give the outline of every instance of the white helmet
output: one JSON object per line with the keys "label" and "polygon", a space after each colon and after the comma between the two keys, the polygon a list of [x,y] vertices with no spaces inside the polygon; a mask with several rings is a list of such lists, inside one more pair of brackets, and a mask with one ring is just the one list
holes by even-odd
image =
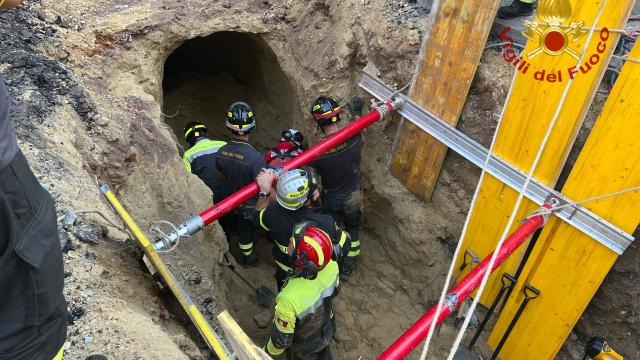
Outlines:
{"label": "white helmet", "polygon": [[317,183],[315,177],[309,169],[309,168],[292,169],[279,176],[276,189],[277,201],[282,207],[291,210],[296,210],[304,206],[307,202],[313,196],[313,192],[317,189]]}

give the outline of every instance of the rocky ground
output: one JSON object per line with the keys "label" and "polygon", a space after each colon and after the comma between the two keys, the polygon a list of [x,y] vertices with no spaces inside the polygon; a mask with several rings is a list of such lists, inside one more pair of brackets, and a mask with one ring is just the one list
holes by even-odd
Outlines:
{"label": "rocky ground", "polygon": [[[26,0],[21,8],[0,14],[0,73],[5,79],[13,99],[12,116],[22,148],[42,183],[53,193],[60,218],[60,237],[65,249],[65,294],[69,303],[69,332],[66,358],[99,360],[98,354],[111,359],[203,359],[211,356],[170,296],[159,289],[136,258],[135,244],[98,192],[98,185],[107,182],[145,231],[157,219],[178,223],[210,205],[208,190],[181,166],[176,139],[183,120],[167,118],[175,112],[220,118],[214,104],[209,112],[195,112],[205,103],[190,94],[221,88],[241,94],[243,71],[222,71],[219,79],[196,88],[180,88],[184,95],[171,98],[163,84],[165,59],[186,40],[222,31],[249,33],[265,50],[257,63],[270,65],[262,69],[264,75],[279,70],[278,91],[257,102],[266,104],[284,90],[292,95],[291,115],[276,119],[270,116],[272,128],[299,127],[313,143],[320,137],[305,116],[307,105],[319,93],[333,93],[342,101],[361,93],[356,87],[364,67],[399,88],[410,80],[431,1],[335,0],[314,1],[268,0],[179,1],[107,0]],[[367,200],[362,264],[335,304],[340,320],[334,349],[339,359],[373,358],[437,299],[480,171],[454,154],[448,155],[432,201],[426,204],[408,192],[387,173],[391,147],[399,119],[395,115],[368,130],[363,167]],[[257,305],[252,290],[218,264],[229,247],[217,225],[193,239],[185,239],[177,250],[162,256],[209,320],[215,324],[215,314],[226,307],[257,343],[262,344],[270,331],[263,326],[270,313]],[[630,355],[637,354],[637,286],[622,286],[623,282],[638,284],[637,246],[632,248],[618,263],[559,357],[575,360],[586,336],[596,333],[610,338]],[[485,52],[458,127],[481,142],[488,143],[508,87],[510,71],[495,51]],[[265,240],[258,246],[263,260],[259,269],[243,271],[252,281],[273,286]],[[437,341],[434,359],[446,353],[453,330],[446,325]],[[581,136],[583,140],[595,120],[596,104]],[[274,135],[264,130],[259,141],[266,144]],[[63,216],[72,210],[79,217],[73,222]],[[265,114],[277,113],[273,108],[265,108]]]}

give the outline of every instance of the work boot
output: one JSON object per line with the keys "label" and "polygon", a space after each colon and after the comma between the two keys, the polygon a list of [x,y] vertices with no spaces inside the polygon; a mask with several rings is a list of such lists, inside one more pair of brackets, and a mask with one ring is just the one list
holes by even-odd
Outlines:
{"label": "work boot", "polygon": [[244,255],[243,258],[243,263],[245,268],[253,268],[257,267],[258,259],[258,258],[255,252],[253,252],[249,255]]}
{"label": "work boot", "polygon": [[533,3],[526,3],[519,0],[513,0],[512,4],[505,6],[501,7],[498,11],[498,17],[502,19],[510,19],[524,16],[528,16],[532,14],[534,6]]}
{"label": "work boot", "polygon": [[347,257],[346,257],[340,272],[340,278],[343,280],[347,280],[351,275],[355,269],[357,264],[357,258]]}

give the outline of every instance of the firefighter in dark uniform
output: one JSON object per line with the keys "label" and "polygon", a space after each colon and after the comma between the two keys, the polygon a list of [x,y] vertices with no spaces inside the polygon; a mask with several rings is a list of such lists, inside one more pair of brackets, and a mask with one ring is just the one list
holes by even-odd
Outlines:
{"label": "firefighter in dark uniform", "polygon": [[[321,197],[323,204],[323,211],[333,216],[338,224],[343,223],[346,230],[351,236],[351,248],[347,255],[345,263],[341,270],[341,276],[346,279],[355,268],[360,252],[359,232],[361,228],[363,201],[362,197],[360,168],[361,154],[364,143],[364,133],[359,133],[321,155],[311,164],[319,173],[323,186]],[[324,134],[325,138],[329,137],[340,129],[338,125],[339,115],[342,111],[336,100],[331,97],[320,96],[312,105],[311,114]],[[351,105],[352,112],[360,114],[362,107],[362,101],[354,98]]]}
{"label": "firefighter in dark uniform", "polygon": [[[230,142],[219,149],[216,158],[216,168],[224,180],[231,188],[233,193],[250,184],[255,180],[262,169],[267,167],[263,157],[254,147],[249,144],[250,134],[256,125],[255,116],[251,108],[247,103],[239,101],[232,104],[229,108],[227,116],[226,125],[231,131],[233,138]],[[258,198],[254,197],[233,211],[237,218],[235,227],[239,237],[239,246],[243,256],[244,265],[248,267],[255,267],[257,263],[257,254],[252,250],[257,236],[256,214],[255,207]]]}
{"label": "firefighter in dark uniform", "polygon": [[309,168],[301,168],[288,171],[279,176],[276,189],[276,202],[269,204],[262,199],[269,199],[266,195],[271,193],[274,177],[272,171],[262,171],[257,179],[262,197],[259,201],[257,207],[260,211],[259,216],[260,226],[274,235],[275,244],[272,251],[276,265],[276,271],[275,275],[278,291],[282,288],[288,273],[292,270],[289,264],[289,256],[287,249],[292,231],[295,224],[305,221],[310,223],[328,235],[334,245],[334,251],[339,265],[343,264],[343,257],[350,248],[350,239],[348,233],[340,229],[333,218],[329,215],[321,213],[313,206],[319,195],[317,179]]}
{"label": "firefighter in dark uniform", "polygon": [[[218,150],[227,143],[226,142],[217,140],[211,140],[206,136],[207,130],[206,126],[200,122],[196,121],[191,121],[184,126],[184,138],[190,145],[189,149],[183,154],[183,161],[187,170],[197,176],[209,187],[213,194],[213,202],[217,203],[232,194],[231,186],[222,179],[216,167],[215,163]],[[235,223],[233,213],[220,218],[219,222],[227,235],[233,227]]]}
{"label": "firefighter in dark uniform", "polygon": [[10,99],[4,83],[0,77],[0,291],[0,359],[23,360],[44,359],[61,360],[67,329],[67,314],[66,303],[63,293],[64,277],[62,253],[58,236],[55,208],[53,200],[49,194],[40,184],[30,169],[25,157],[19,149],[9,118]]}
{"label": "firefighter in dark uniform", "polygon": [[282,353],[291,346],[294,360],[328,360],[332,359],[330,348],[332,337],[335,330],[335,320],[332,308],[332,299],[339,294],[339,271],[338,264],[332,258],[332,244],[326,233],[306,223],[295,225],[291,238],[288,251],[291,255],[290,265],[293,270],[283,288],[276,298],[274,321],[274,331],[264,349],[271,356],[278,356]]}

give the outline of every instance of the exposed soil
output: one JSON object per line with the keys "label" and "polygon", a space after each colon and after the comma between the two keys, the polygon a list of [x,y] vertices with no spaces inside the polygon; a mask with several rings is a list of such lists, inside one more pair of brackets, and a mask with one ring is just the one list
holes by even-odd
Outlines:
{"label": "exposed soil", "polygon": [[[259,125],[252,139],[261,151],[275,143],[282,129],[292,126],[302,130],[311,145],[321,137],[306,115],[308,104],[319,94],[332,94],[345,103],[353,94],[369,98],[356,87],[364,68],[399,88],[410,80],[431,1],[338,0],[310,1],[273,0],[145,1],[27,0],[21,8],[0,14],[0,74],[5,78],[14,101],[12,116],[22,148],[39,178],[52,191],[61,217],[68,210],[97,209],[121,224],[99,194],[97,184],[108,183],[144,230],[158,219],[179,223],[210,205],[210,191],[195,177],[186,172],[178,155],[183,124],[192,119],[207,123],[216,137],[225,137],[223,124],[228,104],[242,98],[254,106]],[[355,275],[346,282],[335,306],[339,322],[333,351],[337,359],[374,358],[438,298],[480,171],[454,153],[448,155],[432,200],[425,204],[389,175],[388,166],[399,117],[392,116],[367,130],[362,168],[366,198],[362,261]],[[67,352],[68,359],[83,359],[92,354],[103,354],[112,359],[205,359],[211,356],[173,301],[155,283],[136,260],[134,242],[127,235],[91,213],[60,235],[72,245],[64,255],[67,277],[65,290],[71,315]],[[218,263],[229,246],[218,225],[210,226],[205,233],[183,240],[177,250],[162,256],[218,332],[215,316],[226,307],[258,345],[263,345],[271,329],[260,327],[272,313],[256,304],[254,292]],[[622,256],[558,358],[576,359],[586,336],[604,335],[629,358],[640,358],[636,295],[640,293],[637,245]],[[458,128],[488,146],[509,84],[510,69],[493,50],[484,53]],[[263,238],[257,247],[262,261],[257,269],[240,270],[255,283],[274,287],[268,244]],[[449,321],[439,334],[430,358],[444,358],[455,333]],[[81,242],[78,228],[86,224],[98,239],[97,245]],[[579,139],[584,139],[595,119],[596,104]],[[636,285],[623,286],[622,278]]]}

